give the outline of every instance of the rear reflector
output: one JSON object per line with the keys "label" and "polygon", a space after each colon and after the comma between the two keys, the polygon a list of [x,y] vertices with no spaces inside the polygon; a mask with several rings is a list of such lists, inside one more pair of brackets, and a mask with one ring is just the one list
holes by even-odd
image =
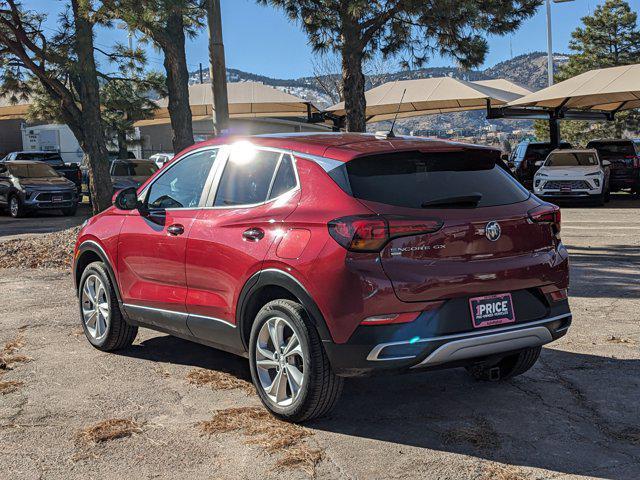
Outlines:
{"label": "rear reflector", "polygon": [[557,302],[568,299],[568,293],[567,289],[559,289],[561,290],[556,290],[549,293],[549,294],[551,298],[554,302]]}
{"label": "rear reflector", "polygon": [[361,325],[384,325],[393,324],[408,323],[413,321],[419,316],[421,312],[411,312],[409,313],[392,314],[384,315],[378,315],[367,318],[361,322]]}
{"label": "rear reflector", "polygon": [[415,219],[403,217],[382,217],[378,215],[362,215],[337,218],[328,223],[329,233],[336,242],[349,251],[362,252],[378,252],[392,239],[401,237],[433,233],[439,230],[443,224],[442,220],[434,219]]}

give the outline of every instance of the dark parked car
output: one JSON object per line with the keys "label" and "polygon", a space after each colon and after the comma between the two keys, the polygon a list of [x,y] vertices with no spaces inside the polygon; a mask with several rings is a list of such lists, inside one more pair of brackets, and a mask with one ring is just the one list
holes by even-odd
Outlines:
{"label": "dark parked car", "polygon": [[60,209],[65,216],[75,215],[77,209],[78,197],[75,184],[62,176],[46,163],[34,161],[9,161],[0,163],[0,206],[8,208],[10,215],[14,217],[21,217],[30,211]]}
{"label": "dark parked car", "polygon": [[[80,166],[82,182],[82,193],[87,194],[87,196],[89,192],[88,165],[88,159],[85,155]],[[118,152],[110,151],[108,153],[108,159],[111,169],[111,164],[115,161],[120,159],[120,156]],[[135,160],[136,158],[135,154],[128,150],[122,160]]]}
{"label": "dark parked car", "polygon": [[78,165],[74,163],[69,165],[65,164],[60,154],[56,152],[38,151],[21,151],[8,154],[3,160],[4,161],[23,160],[44,162],[50,166],[62,176],[73,182],[76,186],[77,192],[81,194],[82,188],[82,173]]}
{"label": "dark parked car", "polygon": [[[539,168],[535,162],[545,161],[547,157],[554,149],[549,142],[521,142],[514,151],[510,159],[515,176],[528,190],[533,191],[533,181],[535,174]],[[571,144],[563,141],[558,148],[567,149],[572,148]]]}
{"label": "dark parked car", "polygon": [[605,160],[611,163],[610,187],[611,191],[618,191],[627,189],[636,194],[640,194],[640,143],[630,140],[595,140],[588,143],[587,148],[593,149],[597,150],[601,160]]}
{"label": "dark parked car", "polygon": [[464,367],[478,380],[500,380],[524,373],[536,363],[542,346],[564,335],[572,323],[568,298],[568,254],[560,239],[560,212],[557,206],[538,200],[499,165],[499,150],[427,139],[381,138],[361,133],[251,136],[235,142],[223,137],[193,146],[155,174],[143,187],[119,191],[114,206],[91,218],[78,234],[72,270],[79,297],[79,315],[87,340],[99,350],[110,351],[131,346],[141,325],[248,357],[252,379],[261,401],[274,415],[294,422],[325,415],[338,401],[344,377]]}
{"label": "dark parked car", "polygon": [[111,163],[110,173],[114,189],[114,191],[132,187],[137,188],[156,172],[159,168],[155,162],[150,160],[116,160]]}

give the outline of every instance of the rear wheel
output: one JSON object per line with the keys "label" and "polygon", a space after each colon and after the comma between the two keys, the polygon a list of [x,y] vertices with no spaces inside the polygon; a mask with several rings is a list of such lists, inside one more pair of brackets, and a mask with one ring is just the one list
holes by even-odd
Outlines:
{"label": "rear wheel", "polygon": [[308,318],[304,308],[299,303],[289,300],[275,300],[265,305],[258,313],[252,327],[250,339],[250,364],[252,379],[262,403],[277,417],[287,421],[300,422],[325,415],[335,406],[342,391],[343,379],[335,375],[331,368],[320,338],[314,326]]}
{"label": "rear wheel", "polygon": [[501,359],[498,363],[491,365],[475,365],[466,367],[467,371],[477,380],[488,381],[495,381],[506,380],[522,374],[532,368],[537,361],[539,357],[542,347],[534,347],[523,350],[516,354],[510,355]]}
{"label": "rear wheel", "polygon": [[80,314],[85,335],[91,344],[96,348],[103,351],[113,351],[128,347],[132,344],[137,334],[138,327],[127,324],[122,315],[116,294],[104,264],[100,262],[93,262],[87,266],[83,273],[79,284]]}

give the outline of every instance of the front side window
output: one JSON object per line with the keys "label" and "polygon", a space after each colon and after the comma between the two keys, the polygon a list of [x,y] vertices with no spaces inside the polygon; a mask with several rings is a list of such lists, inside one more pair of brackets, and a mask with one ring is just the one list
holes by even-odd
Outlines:
{"label": "front side window", "polygon": [[272,181],[281,153],[270,151],[255,151],[240,155],[232,155],[227,162],[220,181],[214,202],[214,206],[223,207],[259,204],[266,201]]}
{"label": "front side window", "polygon": [[198,206],[208,177],[219,149],[212,149],[192,154],[179,161],[166,170],[151,186],[147,195],[147,204],[149,208],[194,208]]}
{"label": "front side window", "polygon": [[112,175],[117,176],[144,176],[149,177],[155,173],[158,169],[157,165],[152,162],[125,162],[117,161],[113,163],[112,170],[113,171]]}

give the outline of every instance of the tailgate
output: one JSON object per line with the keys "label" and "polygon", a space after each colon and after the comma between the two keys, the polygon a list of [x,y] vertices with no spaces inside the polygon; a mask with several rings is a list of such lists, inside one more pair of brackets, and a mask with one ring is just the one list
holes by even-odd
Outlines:
{"label": "tailgate", "polygon": [[[550,226],[532,223],[526,213],[538,204],[532,200],[515,205],[468,210],[424,211],[424,215],[437,216],[444,221],[443,227],[435,233],[397,238],[390,241],[380,253],[382,266],[391,283],[398,298],[406,302],[419,302],[474,295],[473,296],[521,290],[561,281],[551,266],[557,263],[556,240]],[[488,238],[495,238],[496,223],[499,229],[499,236],[495,241]]]}

